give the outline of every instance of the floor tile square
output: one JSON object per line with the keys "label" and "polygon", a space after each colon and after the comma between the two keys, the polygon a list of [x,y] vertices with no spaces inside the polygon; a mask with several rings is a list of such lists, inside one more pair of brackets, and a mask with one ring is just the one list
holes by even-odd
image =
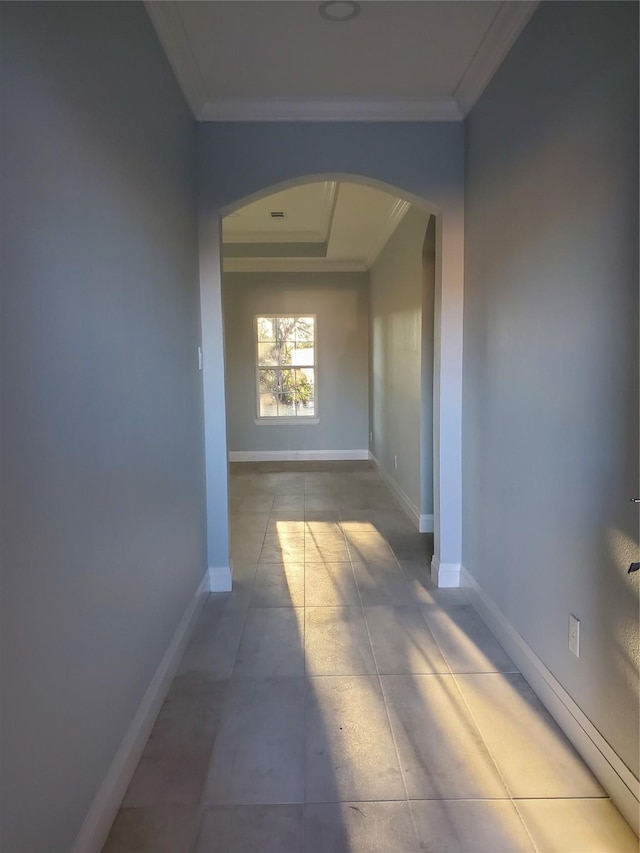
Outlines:
{"label": "floor tile square", "polygon": [[488,674],[478,675],[457,675],[455,678],[488,747],[513,797],[526,798],[598,797],[604,795],[603,790],[521,674]]}
{"label": "floor tile square", "polygon": [[194,853],[304,853],[304,822],[302,805],[257,805],[243,806],[208,807],[204,812]]}
{"label": "floor tile square", "polygon": [[245,614],[243,610],[224,609],[220,602],[210,596],[199,619],[189,644],[178,669],[178,675],[190,672],[202,672],[213,678],[229,678],[232,672],[244,624]]}
{"label": "floor tile square", "polygon": [[314,563],[306,562],[305,567],[305,602],[307,606],[324,606],[359,605],[360,599],[352,568],[350,562],[338,562]]}
{"label": "floor tile square", "polygon": [[250,604],[251,607],[288,607],[304,605],[305,570],[304,563],[286,562],[288,563],[260,563],[255,577]]}
{"label": "floor tile square", "polygon": [[252,608],[248,610],[233,672],[233,678],[264,676],[290,677],[304,675],[304,610],[300,608],[283,607],[281,608]]}
{"label": "floor tile square", "polygon": [[366,563],[354,562],[353,567],[363,606],[380,606],[387,605],[396,606],[416,604],[408,584],[397,563],[393,562],[381,563]]}
{"label": "floor tile square", "polygon": [[449,669],[431,633],[419,607],[368,607],[365,612],[378,673],[385,674],[428,673],[448,673]]}
{"label": "floor tile square", "polygon": [[305,622],[305,670],[307,675],[344,675],[375,674],[375,665],[362,608],[358,607],[307,607]]}
{"label": "floor tile square", "polygon": [[306,853],[420,853],[408,804],[404,802],[361,802],[357,803],[312,804],[305,805]]}
{"label": "floor tile square", "polygon": [[401,774],[379,684],[377,677],[361,676],[307,678],[306,734],[306,802],[338,802],[385,799],[404,800],[405,794]]}
{"label": "floor tile square", "polygon": [[425,607],[423,612],[431,630],[447,662],[453,673],[513,672],[518,670],[475,609],[470,604],[445,610],[441,608]]}
{"label": "floor tile square", "polygon": [[305,548],[303,535],[266,534],[258,562],[280,563],[289,561],[304,563],[304,550]]}
{"label": "floor tile square", "polygon": [[304,795],[303,755],[304,751],[304,678],[275,678],[259,679],[247,678],[232,680],[213,751],[203,797],[203,804],[247,804],[302,803]]}
{"label": "floor tile square", "polygon": [[381,680],[404,776],[409,799],[507,798],[508,794],[489,754],[459,692],[452,676],[430,675],[381,676]]}
{"label": "floor tile square", "polygon": [[319,536],[309,537],[305,538],[305,562],[348,562],[350,558],[346,543],[342,537],[332,536],[323,537]]}
{"label": "floor tile square", "polygon": [[[421,851],[428,853],[535,853],[535,849],[514,805],[508,800],[432,800],[411,802],[410,807],[414,819]],[[539,849],[544,853],[550,849],[545,847]],[[579,848],[574,848],[572,853],[577,853]]]}
{"label": "floor tile square", "polygon": [[158,805],[154,807],[140,808],[121,808],[110,831],[102,853],[191,853],[199,818],[197,806]]}
{"label": "floor tile square", "polygon": [[516,805],[538,849],[547,853],[615,853],[637,853],[639,847],[637,837],[620,813],[609,799],[533,799],[516,801]]}
{"label": "floor tile square", "polygon": [[123,800],[123,806],[137,808],[164,805],[193,805],[198,803],[206,777],[207,769],[228,689],[228,681],[215,680],[200,672],[188,672],[175,678],[164,702]]}

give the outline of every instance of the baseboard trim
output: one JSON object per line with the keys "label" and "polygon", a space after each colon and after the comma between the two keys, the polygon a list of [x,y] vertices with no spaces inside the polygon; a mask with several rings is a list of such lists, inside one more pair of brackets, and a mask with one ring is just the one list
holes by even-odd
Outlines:
{"label": "baseboard trim", "polygon": [[121,743],[73,844],[72,853],[101,853],[112,825],[178,667],[210,589],[209,584],[209,572],[207,572],[183,615]]}
{"label": "baseboard trim", "polygon": [[520,670],[540,699],[596,776],[613,801],[637,834],[639,830],[640,798],[640,782],[604,738],[522,637],[517,632],[495,603],[463,566],[460,574],[462,585],[468,589],[470,601]]}
{"label": "baseboard trim", "polygon": [[420,533],[434,533],[434,514],[421,514],[419,518],[419,524],[418,528]]}
{"label": "baseboard trim", "polygon": [[369,450],[368,457],[373,463],[380,477],[390,490],[397,501],[414,523],[417,529],[420,530],[420,520],[421,516],[418,508],[414,503],[389,474],[375,455]]}
{"label": "baseboard trim", "polygon": [[442,563],[437,556],[434,555],[431,564],[431,578],[438,588],[456,588],[460,587],[461,567],[460,563]]}
{"label": "baseboard trim", "polygon": [[276,451],[230,451],[228,457],[230,462],[263,461],[343,461],[366,460],[370,457],[368,450],[354,449],[352,450],[298,450]]}
{"label": "baseboard trim", "polygon": [[208,571],[210,590],[212,592],[230,592],[232,589],[232,576],[233,572],[231,566],[224,566],[220,567],[210,567]]}

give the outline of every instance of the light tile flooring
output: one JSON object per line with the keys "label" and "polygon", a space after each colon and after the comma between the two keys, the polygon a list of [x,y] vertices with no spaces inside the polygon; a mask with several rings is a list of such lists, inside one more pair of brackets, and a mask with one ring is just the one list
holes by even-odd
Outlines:
{"label": "light tile flooring", "polygon": [[234,592],[210,596],[108,839],[106,853],[454,853],[503,853],[522,850],[543,853],[625,853],[638,850],[636,838],[460,590],[436,590],[427,577],[433,537],[418,534],[368,463],[233,464],[231,483]]}

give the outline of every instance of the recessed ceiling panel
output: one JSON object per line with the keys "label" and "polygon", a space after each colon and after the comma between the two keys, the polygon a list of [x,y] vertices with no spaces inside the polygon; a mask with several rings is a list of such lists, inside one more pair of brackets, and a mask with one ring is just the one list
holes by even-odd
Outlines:
{"label": "recessed ceiling panel", "polygon": [[319,13],[320,4],[312,0],[255,2],[251,1],[177,2],[176,6],[209,100],[242,98],[331,97],[384,97],[399,98],[452,96],[503,3],[489,0],[470,2],[431,2],[392,0],[361,3],[361,12],[356,19],[340,23],[324,20]]}
{"label": "recessed ceiling panel", "polygon": [[336,185],[332,182],[315,182],[285,190],[274,194],[243,207],[235,214],[225,217],[223,221],[223,238],[225,242],[260,243],[276,242],[289,243],[298,242],[303,243],[326,242],[333,208]]}

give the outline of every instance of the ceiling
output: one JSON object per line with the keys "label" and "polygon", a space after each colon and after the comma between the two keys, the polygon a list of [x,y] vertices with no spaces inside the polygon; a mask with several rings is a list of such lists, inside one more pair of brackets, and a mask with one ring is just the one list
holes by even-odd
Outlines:
{"label": "ceiling", "polygon": [[395,196],[367,186],[346,182],[314,182],[276,193],[248,205],[223,219],[223,254],[225,271],[364,271],[368,270],[409,209],[409,203]]}
{"label": "ceiling", "polygon": [[319,13],[320,3],[313,0],[148,0],[145,5],[195,117],[202,120],[460,120],[476,101],[534,11],[537,2],[491,0],[363,0],[359,15],[353,20],[337,22],[324,20]]}

